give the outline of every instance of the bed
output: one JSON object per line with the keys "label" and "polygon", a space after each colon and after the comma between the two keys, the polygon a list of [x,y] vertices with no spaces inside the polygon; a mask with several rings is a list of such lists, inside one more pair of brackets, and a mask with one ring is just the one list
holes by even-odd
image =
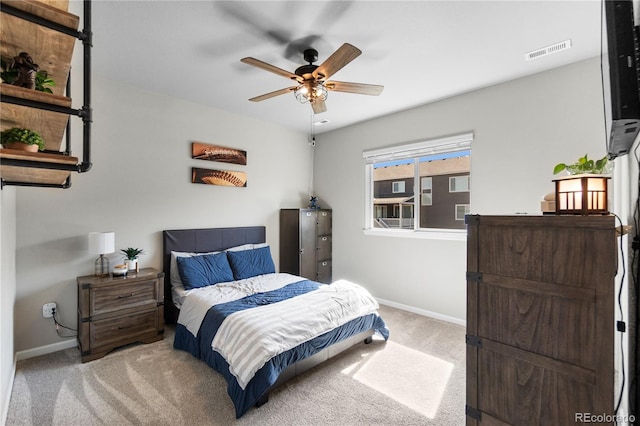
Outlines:
{"label": "bed", "polygon": [[377,302],[361,286],[342,280],[326,285],[288,274],[276,273],[263,226],[247,227],[170,230],[163,231],[163,265],[165,280],[165,321],[176,324],[174,348],[186,351],[205,362],[225,378],[228,392],[238,419],[254,406],[258,407],[268,401],[269,392],[283,383],[358,343],[370,343],[375,332],[387,340],[389,332],[383,320],[377,313]]}

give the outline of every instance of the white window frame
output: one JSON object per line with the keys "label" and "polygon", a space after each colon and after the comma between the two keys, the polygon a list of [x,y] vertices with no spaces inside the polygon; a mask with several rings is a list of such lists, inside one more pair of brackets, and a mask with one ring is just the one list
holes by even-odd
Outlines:
{"label": "white window frame", "polygon": [[[420,206],[433,206],[433,178],[430,176],[424,176],[420,178]],[[424,179],[429,181],[429,188],[425,188],[423,184]],[[424,196],[428,195],[429,200],[428,204],[424,202]],[[428,193],[423,191],[428,190]]]}
{"label": "white window frame", "polygon": [[[365,207],[363,229],[364,235],[395,237],[466,241],[467,235],[466,229],[418,229],[419,217],[415,218],[414,230],[400,229],[391,229],[373,228],[373,195],[374,191],[373,170],[374,164],[379,162],[420,157],[442,153],[470,150],[474,136],[471,132],[453,136],[371,150],[363,151],[363,157],[365,164]],[[420,194],[420,181],[419,176],[414,176],[414,194]],[[419,211],[421,196],[414,196],[416,206],[413,211]],[[417,166],[414,175],[419,173]]]}
{"label": "white window frame", "polygon": [[[404,193],[405,191],[405,181],[393,181],[392,184],[392,193]],[[398,189],[397,191],[396,189],[396,184]]]}
{"label": "white window frame", "polygon": [[[470,213],[470,205],[468,204],[455,204],[454,209],[454,216],[455,220],[461,221],[459,220],[464,220],[466,215]],[[465,212],[460,219],[458,216],[458,208],[461,207],[465,207]]]}
{"label": "white window frame", "polygon": [[[454,176],[449,177],[449,191],[450,193],[469,192],[470,190],[470,175],[466,174],[468,175],[464,175]],[[466,178],[467,182],[467,189],[463,190],[452,190],[452,182],[456,181],[461,178]]]}

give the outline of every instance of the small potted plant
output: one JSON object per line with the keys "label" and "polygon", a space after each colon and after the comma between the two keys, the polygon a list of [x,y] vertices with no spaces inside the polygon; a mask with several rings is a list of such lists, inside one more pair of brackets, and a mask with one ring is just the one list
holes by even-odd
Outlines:
{"label": "small potted plant", "polygon": [[607,156],[595,161],[588,158],[587,153],[584,156],[579,158],[575,163],[571,164],[560,163],[555,166],[553,173],[557,174],[565,170],[571,175],[582,174],[605,174],[609,172],[609,165]]}
{"label": "small potted plant", "polygon": [[36,132],[32,130],[21,128],[11,128],[0,132],[0,142],[5,148],[33,152],[44,150],[44,142],[41,136]]}
{"label": "small potted plant", "polygon": [[55,87],[55,81],[49,77],[48,72],[44,70],[40,70],[36,73],[35,84],[35,90],[47,93],[54,93],[50,87]]}
{"label": "small potted plant", "polygon": [[138,256],[143,254],[143,249],[129,247],[125,249],[121,249],[121,252],[125,255],[125,259],[129,270],[138,270]]}

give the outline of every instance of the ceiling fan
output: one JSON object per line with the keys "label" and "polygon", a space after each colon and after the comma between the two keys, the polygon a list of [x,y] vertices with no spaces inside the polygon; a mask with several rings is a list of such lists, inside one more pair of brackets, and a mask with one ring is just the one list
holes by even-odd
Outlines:
{"label": "ceiling fan", "polygon": [[339,48],[320,65],[314,65],[318,58],[318,51],[311,48],[303,50],[304,59],[309,64],[298,67],[293,73],[251,57],[241,58],[242,62],[282,76],[295,81],[296,85],[251,98],[250,101],[257,102],[294,91],[294,93],[299,102],[304,103],[309,102],[315,114],[327,111],[325,102],[329,91],[344,92],[378,96],[384,87],[380,85],[335,81],[328,81],[330,77],[356,58],[362,53],[359,49],[349,43],[345,43]]}

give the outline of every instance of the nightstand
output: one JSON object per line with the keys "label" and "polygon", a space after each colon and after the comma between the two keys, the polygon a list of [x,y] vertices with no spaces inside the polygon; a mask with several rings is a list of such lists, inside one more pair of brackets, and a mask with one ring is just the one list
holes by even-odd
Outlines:
{"label": "nightstand", "polygon": [[164,303],[163,280],[164,274],[152,268],[145,268],[138,272],[130,271],[126,277],[98,277],[90,275],[77,278],[78,292],[78,339],[80,346],[82,363],[103,357],[114,348],[136,342],[150,343],[164,338]]}

